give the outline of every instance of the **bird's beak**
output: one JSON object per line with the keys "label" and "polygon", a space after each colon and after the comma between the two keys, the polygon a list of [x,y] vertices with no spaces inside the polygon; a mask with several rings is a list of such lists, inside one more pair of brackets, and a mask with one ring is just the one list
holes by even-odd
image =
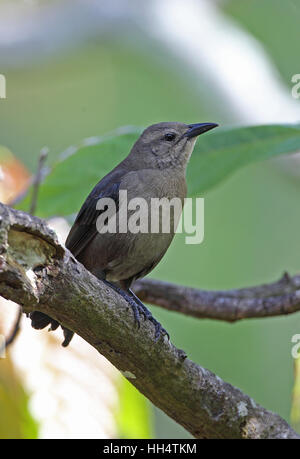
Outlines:
{"label": "bird's beak", "polygon": [[189,130],[188,128],[187,132],[183,135],[189,138],[192,138],[198,136],[203,133],[208,131],[216,127],[218,127],[218,124],[212,123],[200,123],[196,124],[192,124],[188,126]]}

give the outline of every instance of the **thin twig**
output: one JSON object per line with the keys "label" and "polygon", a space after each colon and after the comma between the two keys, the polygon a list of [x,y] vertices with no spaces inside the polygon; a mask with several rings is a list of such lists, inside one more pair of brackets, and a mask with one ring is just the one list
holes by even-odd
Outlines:
{"label": "thin twig", "polygon": [[40,152],[40,154],[38,164],[38,169],[35,177],[33,183],[33,188],[31,202],[29,212],[32,215],[34,215],[36,210],[38,195],[39,190],[41,182],[42,182],[44,174],[44,165],[48,156],[49,150],[46,146]]}
{"label": "thin twig", "polygon": [[0,356],[3,354],[14,341],[20,329],[20,324],[22,316],[22,309],[19,305],[19,309],[17,317],[11,332],[9,336],[6,338],[5,339],[3,345],[0,349]]}
{"label": "thin twig", "polygon": [[[45,147],[41,150],[38,165],[38,169],[36,175],[32,177],[29,181],[27,186],[25,190],[24,190],[19,194],[12,200],[8,202],[9,207],[14,207],[25,198],[28,194],[32,186],[37,185],[37,192],[41,183],[45,177],[45,175],[49,173],[49,169],[45,170],[44,166],[48,153],[48,149],[49,148]],[[33,199],[31,202],[31,206],[33,206]],[[46,154],[46,155],[45,158],[42,157]],[[33,213],[31,212],[29,213],[34,214],[35,212]],[[36,195],[37,197],[37,193],[36,191]]]}

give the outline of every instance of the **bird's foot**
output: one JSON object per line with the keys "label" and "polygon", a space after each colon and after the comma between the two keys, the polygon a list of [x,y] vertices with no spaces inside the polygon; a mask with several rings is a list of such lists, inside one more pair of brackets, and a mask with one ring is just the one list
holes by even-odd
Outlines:
{"label": "bird's foot", "polygon": [[140,326],[140,314],[143,314],[143,312],[135,300],[135,298],[124,290],[112,283],[108,281],[103,279],[104,284],[105,283],[123,297],[131,307],[133,312],[135,322],[137,325],[139,329]]}
{"label": "bird's foot", "polygon": [[161,335],[163,336],[167,335],[169,341],[170,337],[168,333],[162,326],[153,316],[149,309],[145,306],[137,296],[129,289],[129,293],[131,297],[135,300],[136,304],[139,306],[141,315],[144,315],[145,320],[147,319],[151,322],[152,322],[155,328],[155,340],[153,341],[157,342]]}
{"label": "bird's foot", "polygon": [[151,315],[151,317],[149,317],[149,320],[154,324],[155,328],[155,337],[154,341],[157,342],[161,335],[162,336],[167,336],[168,340],[170,340],[170,338],[169,334],[155,318]]}
{"label": "bird's foot", "polygon": [[106,280],[103,280],[106,284],[112,288],[124,298],[131,307],[133,312],[135,322],[139,329],[140,325],[140,318],[142,315],[146,319],[153,323],[155,330],[155,337],[154,341],[157,342],[160,336],[167,336],[169,341],[170,337],[168,333],[162,326],[153,316],[149,310],[133,292],[129,288],[127,292],[114,284]]}
{"label": "bird's foot", "polygon": [[126,294],[125,298],[130,305],[132,309],[134,317],[135,323],[136,323],[138,328],[140,328],[140,316],[145,314],[144,313],[144,312],[140,305],[136,303],[136,302],[131,296],[127,295]]}

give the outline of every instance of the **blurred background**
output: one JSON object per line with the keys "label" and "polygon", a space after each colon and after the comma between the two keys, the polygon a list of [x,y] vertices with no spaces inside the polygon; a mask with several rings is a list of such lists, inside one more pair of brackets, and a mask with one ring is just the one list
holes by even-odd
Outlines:
{"label": "blurred background", "polygon": [[[44,146],[48,147],[50,164],[68,147],[86,138],[101,135],[121,126],[134,125],[143,127],[159,121],[216,122],[223,126],[294,122],[300,120],[300,101],[292,97],[292,76],[299,73],[300,0],[253,0],[245,2],[238,0],[150,0],[143,2],[136,0],[0,0],[0,73],[6,76],[6,99],[0,99],[0,138],[2,167],[11,168],[13,179],[0,187],[1,199],[5,202],[36,171],[39,153]],[[186,438],[190,435],[148,402],[108,363],[77,337],[67,351],[59,346],[60,336],[33,331],[24,318],[21,333],[5,359],[0,359],[0,438],[94,437],[99,438]],[[292,274],[300,271],[299,230],[300,160],[294,156],[288,159],[273,160],[245,168],[205,195],[205,241],[199,246],[184,245],[184,235],[177,235],[166,256],[150,276],[204,289],[223,289],[249,286],[276,280],[286,271]],[[152,307],[153,313],[168,330],[175,345],[185,350],[190,358],[250,395],[259,403],[290,421],[293,381],[292,336],[300,331],[300,315],[296,315],[229,324],[191,318]],[[12,307],[3,301],[0,311],[1,333],[10,329],[15,315],[11,313]],[[63,222],[57,220],[52,223],[63,235],[66,230]]]}

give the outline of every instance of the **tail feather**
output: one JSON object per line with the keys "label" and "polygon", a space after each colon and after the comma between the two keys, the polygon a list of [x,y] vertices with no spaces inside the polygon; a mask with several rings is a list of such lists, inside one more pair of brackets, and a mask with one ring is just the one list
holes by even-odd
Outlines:
{"label": "tail feather", "polygon": [[63,330],[64,338],[64,340],[62,344],[63,347],[67,347],[72,339],[74,334],[72,331],[62,326],[61,326]]}
{"label": "tail feather", "polygon": [[[57,329],[60,324],[55,320],[43,313],[38,311],[33,311],[29,316],[31,320],[31,324],[34,329],[38,329],[39,330],[44,328],[50,325],[50,329],[49,330],[53,331]],[[62,346],[67,347],[70,342],[74,334],[74,333],[65,327],[61,326],[63,330],[64,336],[64,340],[62,344]]]}

